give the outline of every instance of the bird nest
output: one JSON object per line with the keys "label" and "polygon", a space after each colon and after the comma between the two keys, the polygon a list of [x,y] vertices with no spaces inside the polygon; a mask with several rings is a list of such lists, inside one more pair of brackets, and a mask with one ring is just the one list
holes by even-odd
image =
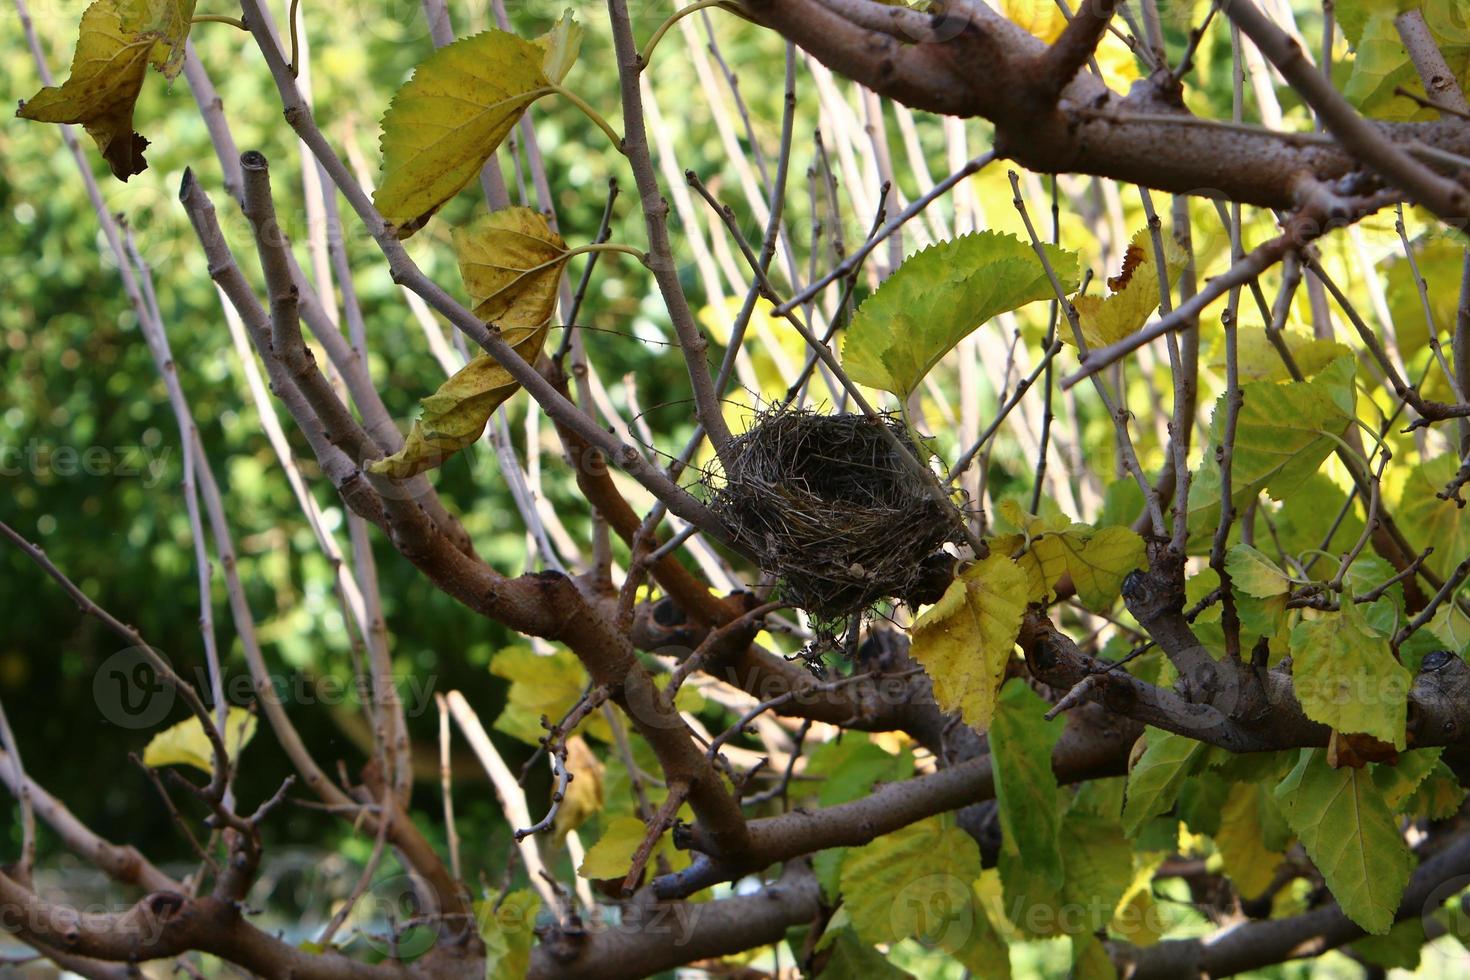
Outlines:
{"label": "bird nest", "polygon": [[872,418],[859,414],[826,415],[804,410],[768,412],[728,446],[721,472],[706,476],[711,507],[739,545],[757,558],[763,570],[778,577],[778,596],[811,614],[820,639],[834,640],[851,620],[884,599],[904,599],[934,574],[936,560],[947,562],[941,548],[957,534],[953,510],[933,497],[889,436],[922,459],[901,420],[887,415]]}

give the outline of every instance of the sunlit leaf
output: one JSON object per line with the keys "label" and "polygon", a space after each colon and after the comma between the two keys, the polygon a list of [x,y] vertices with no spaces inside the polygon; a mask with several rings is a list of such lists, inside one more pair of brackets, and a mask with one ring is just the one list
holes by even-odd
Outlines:
{"label": "sunlit leaf", "polygon": [[968,724],[982,732],[988,727],[995,708],[996,696],[1015,645],[1026,605],[1026,576],[1005,554],[992,554],[963,571],[950,585],[944,596],[917,619],[911,629],[911,655],[923,666],[933,682],[935,696],[945,711],[959,711]]}
{"label": "sunlit leaf", "polygon": [[437,209],[473,179],[533,101],[553,91],[575,58],[581,30],[570,24],[570,15],[565,15],[546,37],[532,41],[493,29],[444,46],[419,65],[412,78],[399,89],[382,120],[383,177],[373,199],[379,211],[403,238],[422,227]]}
{"label": "sunlit leaf", "polygon": [[[1240,507],[1264,490],[1277,500],[1284,500],[1315,475],[1322,461],[1333,452],[1355,414],[1354,359],[1345,357],[1335,361],[1314,378],[1301,382],[1258,382],[1241,386],[1243,402],[1239,409],[1232,461],[1232,499]],[[1211,533],[1218,521],[1221,495],[1220,474],[1213,447],[1219,445],[1226,418],[1224,394],[1220,396],[1212,417],[1210,441],[1190,488],[1191,532]]]}
{"label": "sunlit leaf", "polygon": [[1444,454],[1408,469],[1398,505],[1394,512],[1412,546],[1418,549],[1433,546],[1434,551],[1426,560],[1425,565],[1441,577],[1449,576],[1466,555],[1470,555],[1470,508],[1460,508],[1453,499],[1443,500],[1435,496],[1449,484],[1460,463],[1454,454]]}
{"label": "sunlit leaf", "polygon": [[1380,935],[1388,931],[1415,862],[1397,823],[1367,769],[1351,768],[1332,769],[1327,763],[1325,749],[1303,750],[1296,768],[1277,786],[1276,795],[1291,826],[1345,913],[1367,932]]}
{"label": "sunlit leaf", "polygon": [[194,4],[193,0],[96,0],[82,15],[70,75],[60,87],[47,87],[21,104],[17,116],[44,122],[81,124],[94,141],[116,177],[124,181],[147,168],[143,153],[149,141],[133,130],[134,108],[150,62],[172,80],[180,70]]}
{"label": "sunlit leaf", "polygon": [[474,312],[481,320],[498,324],[512,344],[529,332],[549,322],[555,310],[559,281],[568,258],[566,245],[541,213],[525,207],[511,207],[488,214],[468,228],[453,229],[453,239],[463,282],[472,299]]}
{"label": "sunlit leaf", "polygon": [[[853,381],[907,397],[934,366],[969,333],[996,315],[1055,295],[1049,280],[1032,247],[1009,235],[986,230],[939,243],[910,256],[859,308],[846,332],[842,361]],[[1047,244],[1048,259],[1065,290],[1075,289],[1078,278],[1076,255]]]}
{"label": "sunlit leaf", "polygon": [[1229,549],[1226,558],[1226,567],[1231,579],[1233,587],[1258,598],[1267,598],[1289,592],[1291,588],[1291,581],[1283,571],[1266,555],[1250,545],[1239,544]]}
{"label": "sunlit leaf", "polygon": [[[580,699],[589,682],[587,673],[573,653],[560,649],[545,657],[523,646],[514,646],[497,652],[491,663],[490,672],[511,682],[504,709],[494,723],[494,729],[536,747],[545,733],[539,719],[544,716],[554,723],[560,721]],[[612,737],[606,721],[599,713],[592,713],[578,729],[606,743],[611,743]]]}
{"label": "sunlit leaf", "polygon": [[[542,349],[556,303],[558,286],[568,255],[565,245],[540,213],[520,207],[493,212],[468,230],[455,229],[454,238],[463,280],[474,303],[476,316],[499,327],[503,337],[523,359],[532,364]],[[495,409],[519,390],[519,383],[490,355],[482,352],[422,401],[422,413],[412,426],[402,449],[392,456],[368,464],[369,471],[402,479],[441,465],[450,455],[478,441]]]}
{"label": "sunlit leaf", "polygon": [[1373,630],[1356,604],[1344,603],[1340,611],[1323,612],[1298,624],[1291,632],[1292,674],[1296,696],[1306,716],[1343,733],[1365,733],[1402,749],[1405,745],[1407,695],[1413,679],[1408,671],[1394,656],[1388,638]]}
{"label": "sunlit leaf", "polygon": [[[214,771],[214,755],[212,746],[199,718],[192,716],[153,736],[146,747],[143,756],[144,764],[153,767],[178,764],[190,765],[212,775]],[[257,719],[249,710],[239,707],[229,707],[225,728],[221,731],[227,755],[233,767],[238,760],[241,750],[249,743],[255,732]]]}
{"label": "sunlit leaf", "polygon": [[[1160,282],[1154,242],[1148,229],[1144,228],[1135,234],[1125,253],[1123,267],[1117,275],[1106,280],[1111,293],[1105,297],[1093,294],[1076,296],[1073,300],[1084,339],[1089,348],[1106,346],[1137,331],[1160,305]],[[1188,263],[1188,257],[1169,234],[1161,234],[1169,286],[1173,286]],[[1057,334],[1063,341],[1076,345],[1070,329],[1063,329]]]}
{"label": "sunlit leaf", "polygon": [[1006,499],[998,507],[998,514],[1022,530],[1030,541],[1018,562],[1034,582],[1039,581],[1048,594],[1063,575],[1069,575],[1081,600],[1090,609],[1104,611],[1118,598],[1123,580],[1129,572],[1146,566],[1145,546],[1138,534],[1126,527],[1116,526],[1095,529],[1090,525],[1071,522],[1063,515],[1033,516],[1025,513],[1014,500]]}

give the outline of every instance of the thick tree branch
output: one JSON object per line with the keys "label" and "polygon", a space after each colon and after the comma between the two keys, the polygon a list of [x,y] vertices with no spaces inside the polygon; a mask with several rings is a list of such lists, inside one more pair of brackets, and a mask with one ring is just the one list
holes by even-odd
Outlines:
{"label": "thick tree branch", "polygon": [[[758,871],[772,864],[838,846],[858,846],[913,822],[994,797],[994,784],[989,755],[901,782],[884,784],[860,800],[812,811],[802,810],[749,822],[750,847],[729,859],[709,858],[713,842],[704,826],[697,824],[675,839],[699,853],[689,869],[655,879],[653,889],[662,899],[682,897],[714,884]],[[1138,726],[1074,713],[1055,751],[1052,765],[1059,781],[1069,782],[1115,775],[1125,771],[1127,754],[1140,731]]]}

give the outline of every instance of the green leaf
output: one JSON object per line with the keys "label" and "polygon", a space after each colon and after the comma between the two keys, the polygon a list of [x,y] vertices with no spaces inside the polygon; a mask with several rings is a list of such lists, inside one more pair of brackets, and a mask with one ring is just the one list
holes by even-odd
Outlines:
{"label": "green leaf", "polygon": [[[1232,500],[1242,507],[1264,490],[1277,500],[1285,500],[1315,474],[1322,461],[1335,449],[1354,416],[1354,360],[1349,357],[1340,358],[1309,381],[1280,383],[1262,382],[1243,385],[1232,460]],[[1221,394],[1212,417],[1210,445],[1206,447],[1200,469],[1195,472],[1190,494],[1191,527],[1209,533],[1218,521],[1221,489],[1214,448],[1219,445],[1225,418],[1225,396]]]}
{"label": "green leaf", "polygon": [[1366,961],[1384,968],[1413,971],[1418,968],[1423,947],[1427,941],[1424,919],[1419,917],[1411,917],[1395,924],[1386,935],[1365,937],[1352,943],[1350,948]]}
{"label": "green leaf", "polygon": [[[538,747],[545,732],[539,719],[544,716],[554,723],[560,721],[582,696],[589,683],[586,671],[573,653],[560,648],[548,656],[539,655],[527,647],[517,646],[500,650],[492,660],[490,669],[493,674],[511,682],[505,706],[493,725],[494,729],[528,744]],[[595,711],[576,729],[609,745],[613,741],[607,721]]]}
{"label": "green leaf", "polygon": [[1059,838],[1062,817],[1057,783],[1052,768],[1052,753],[1066,723],[1061,717],[1047,721],[1044,716],[1049,706],[1023,682],[1003,686],[989,733],[996,796],[1003,835],[1002,851],[1020,858],[1029,870],[1055,889],[1064,881]]}
{"label": "green leaf", "polygon": [[1183,784],[1203,760],[1207,748],[1204,743],[1150,727],[1145,732],[1146,748],[1130,771],[1127,784],[1127,795],[1122,818],[1123,826],[1129,836],[1135,836],[1147,820],[1172,808]]}
{"label": "green leaf", "polygon": [[[1106,298],[1095,295],[1078,295],[1071,302],[1077,313],[1083,338],[1090,349],[1109,345],[1137,331],[1160,304],[1160,282],[1156,260],[1156,252],[1150,231],[1146,227],[1135,233],[1125,253],[1122,269],[1118,275],[1107,280],[1110,293]],[[1170,234],[1161,235],[1169,286],[1173,287],[1189,260]],[[1058,331],[1059,338],[1076,347],[1076,341],[1069,328]]]}
{"label": "green leaf", "polygon": [[404,239],[423,226],[437,209],[471,181],[532,103],[553,90],[575,59],[580,42],[580,29],[571,24],[570,12],[546,35],[533,42],[495,29],[445,45],[419,65],[411,79],[399,89],[382,120],[383,177],[373,199],[379,211]]}
{"label": "green leaf", "polygon": [[[214,768],[214,755],[212,746],[199,718],[192,716],[153,736],[146,747],[143,756],[143,764],[154,767],[177,764],[190,765],[213,776]],[[233,766],[238,760],[240,753],[253,737],[258,719],[245,708],[231,706],[228,710],[225,728],[221,733],[227,755]]]}
{"label": "green leaf", "polygon": [[[586,852],[577,873],[584,878],[621,880],[629,873],[633,858],[647,833],[645,823],[637,817],[619,816],[607,820],[601,836]],[[689,852],[676,849],[666,828],[653,847],[648,866],[652,868],[660,855],[676,870],[689,866]]]}
{"label": "green leaf", "polygon": [[818,975],[825,980],[913,980],[913,975],[893,965],[888,957],[860,939],[851,927],[833,929],[829,927],[820,940],[823,949],[830,946],[831,952],[825,965]]}
{"label": "green leaf", "polygon": [[1455,475],[1460,463],[1453,454],[1444,454],[1415,466],[1408,471],[1395,513],[1411,545],[1418,550],[1433,545],[1434,550],[1424,564],[1442,578],[1452,574],[1456,566],[1470,551],[1470,508],[1461,509],[1454,500],[1441,500],[1437,496]]}
{"label": "green leaf", "polygon": [[1292,584],[1288,576],[1266,555],[1250,545],[1240,543],[1228,550],[1225,563],[1234,588],[1259,598],[1268,598],[1289,592]]}
{"label": "green leaf", "polygon": [[1005,554],[993,554],[967,568],[953,581],[941,599],[922,614],[911,627],[911,656],[923,666],[933,682],[935,696],[944,711],[959,711],[968,724],[982,732],[988,728],[995,709],[996,696],[1013,650],[1027,603],[1026,576]]}
{"label": "green leaf", "polygon": [[1345,913],[1365,931],[1379,936],[1389,931],[1415,861],[1398,829],[1398,824],[1367,769],[1346,768],[1333,770],[1327,763],[1325,749],[1302,750],[1298,764],[1274,791],[1287,819]]}
{"label": "green leaf", "polygon": [[[1242,383],[1263,381],[1286,382],[1292,378],[1276,347],[1270,340],[1264,327],[1241,325],[1237,332],[1237,366]],[[1278,336],[1291,354],[1294,362],[1305,378],[1311,378],[1336,359],[1352,353],[1344,344],[1318,338],[1299,330],[1283,329]],[[1213,349],[1209,364],[1223,374],[1225,370],[1225,345],[1219,342]]]}
{"label": "green leaf", "polygon": [[519,889],[506,894],[499,904],[492,898],[474,904],[481,938],[485,944],[485,980],[525,976],[529,969],[531,950],[535,940],[534,930],[541,902],[536,893],[530,889]]}
{"label": "green leaf", "polygon": [[840,882],[843,900],[859,937],[869,943],[891,943],[911,936],[942,944],[951,931],[971,928],[974,913],[973,882],[982,874],[979,847],[970,835],[934,816],[878,838],[863,846],[850,849],[842,865]]}
{"label": "green leaf", "polygon": [[1399,810],[1415,819],[1446,820],[1458,813],[1467,796],[1467,791],[1452,770],[1442,761],[1438,761],[1428,775],[1409,796],[1400,803]]}
{"label": "green leaf", "polygon": [[849,732],[840,739],[820,744],[809,754],[804,772],[805,776],[816,781],[818,804],[823,807],[833,806],[870,795],[876,783],[898,781],[913,775],[913,758],[908,752],[895,756],[857,732]]}
{"label": "green leaf", "polygon": [[1104,944],[1097,936],[1090,934],[1078,934],[1071,937],[1073,967],[1070,977],[1074,980],[1117,980],[1118,972]]}
{"label": "green leaf", "polygon": [[[939,243],[910,256],[859,308],[847,329],[842,354],[843,366],[853,381],[907,397],[944,355],[981,324],[998,315],[1036,301],[1055,297],[1052,286],[1032,247],[1009,235],[986,230]],[[1075,289],[1079,277],[1076,255],[1047,244],[1047,258],[1065,290]]]}
{"label": "green leaf", "polygon": [[1062,515],[1034,516],[1025,513],[1014,499],[1005,499],[998,507],[998,515],[1024,532],[1028,540],[1027,549],[1017,561],[1050,595],[1052,588],[1063,575],[1069,575],[1083,604],[1096,611],[1106,611],[1118,597],[1123,579],[1133,570],[1146,567],[1146,551],[1142,539],[1129,528],[1118,526],[1095,529],[1090,525],[1072,522]]}
{"label": "green leaf", "polygon": [[1394,13],[1374,13],[1367,18],[1358,41],[1350,75],[1343,89],[1343,95],[1364,114],[1380,119],[1402,121],[1414,118],[1420,111],[1416,103],[1395,93],[1399,86],[1423,95],[1422,85],[1417,84],[1417,74],[1394,24]]}
{"label": "green leaf", "polygon": [[82,14],[70,75],[60,87],[47,87],[20,105],[17,116],[38,121],[82,125],[94,141],[116,177],[123,181],[147,168],[143,153],[149,141],[133,130],[134,109],[150,62],[171,80],[180,70],[194,6],[193,0],[96,0]]}
{"label": "green leaf", "polygon": [[1402,749],[1405,745],[1408,691],[1412,685],[1412,675],[1395,659],[1388,639],[1371,628],[1357,605],[1346,602],[1340,611],[1318,613],[1315,618],[1302,620],[1291,632],[1290,647],[1293,659],[1292,673],[1296,696],[1306,716],[1345,733],[1366,733]]}

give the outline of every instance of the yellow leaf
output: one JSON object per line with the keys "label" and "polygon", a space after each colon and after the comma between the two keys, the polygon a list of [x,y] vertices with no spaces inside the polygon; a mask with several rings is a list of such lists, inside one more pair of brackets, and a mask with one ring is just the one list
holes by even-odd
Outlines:
{"label": "yellow leaf", "polygon": [[549,322],[554,311],[561,274],[568,259],[566,244],[540,213],[526,207],[511,207],[489,214],[467,229],[454,228],[453,239],[463,281],[474,303],[474,313],[481,321],[498,323],[508,342],[515,343],[532,331]]}
{"label": "yellow leaf", "polygon": [[1226,872],[1243,898],[1249,899],[1261,895],[1272,882],[1284,855],[1267,849],[1259,813],[1262,789],[1257,783],[1235,783],[1222,811],[1220,830],[1213,836],[1224,863]]}
{"label": "yellow leaf", "polygon": [[[423,401],[421,418],[413,423],[402,448],[392,456],[370,462],[366,468],[371,472],[404,479],[441,465],[452,454],[478,440],[493,412],[519,389],[519,383],[489,354],[479,354]],[[543,327],[515,346],[516,353],[532,364],[543,346],[548,328]]]}
{"label": "yellow leaf", "polygon": [[[542,216],[529,208],[515,207],[493,212],[468,230],[455,229],[454,236],[462,277],[474,304],[475,316],[500,328],[503,337],[527,363],[534,363],[544,344],[555,305],[560,278],[569,256],[565,244]],[[440,465],[452,454],[478,440],[493,412],[519,389],[519,383],[490,355],[481,353],[439,387],[435,393],[423,399],[421,417],[412,426],[402,449],[391,457],[368,464],[369,471],[403,479]]]}
{"label": "yellow leaf", "polygon": [[82,15],[70,76],[60,87],[47,87],[20,105],[17,116],[38,121],[82,125],[97,145],[116,177],[123,181],[147,168],[143,153],[149,141],[133,130],[133,111],[150,62],[171,79],[179,72],[194,5],[193,0],[96,0]]}
{"label": "yellow leaf", "polygon": [[[1126,251],[1123,266],[1118,275],[1108,279],[1110,294],[1106,298],[1094,295],[1077,296],[1073,300],[1084,339],[1090,348],[1105,346],[1137,331],[1160,304],[1160,282],[1155,260],[1156,252],[1150,231],[1145,228],[1135,234]],[[1170,235],[1162,235],[1168,281],[1172,287],[1189,260]],[[1065,342],[1076,344],[1068,329],[1058,333]]]}
{"label": "yellow leaf", "polygon": [[1027,575],[1005,554],[995,553],[971,566],[953,581],[941,599],[916,620],[911,630],[911,653],[933,680],[935,697],[946,711],[959,710],[967,724],[981,731],[987,730],[995,709],[996,696],[1016,640],[1027,601]]}
{"label": "yellow leaf", "polygon": [[[544,657],[525,646],[512,646],[501,650],[492,658],[490,672],[511,682],[504,708],[493,724],[494,729],[533,746],[546,734],[539,720],[544,716],[554,723],[561,720],[581,698],[589,683],[587,672],[573,653],[562,648]],[[583,721],[577,730],[606,743],[612,742],[611,730],[602,714],[595,711]]]}
{"label": "yellow leaf", "polygon": [[1042,598],[1050,596],[1052,588],[1065,573],[1070,575],[1079,597],[1088,608],[1101,611],[1111,605],[1119,593],[1123,579],[1130,572],[1145,565],[1146,558],[1143,540],[1130,529],[1120,526],[1095,529],[1089,525],[1070,522],[1064,516],[1036,517],[1026,514],[1012,501],[1003,501],[999,513],[1022,529],[1030,540],[1027,550],[1017,561],[1027,573],[1033,596],[1038,583],[1044,591]]}
{"label": "yellow leaf", "polygon": [[604,800],[604,766],[581,736],[575,735],[567,740],[567,769],[572,777],[554,822],[554,828],[557,839],[562,841],[569,832],[578,828],[602,808]]}
{"label": "yellow leaf", "polygon": [[531,103],[554,90],[576,56],[581,30],[570,23],[569,13],[545,36],[532,42],[496,29],[460,40],[439,49],[417,68],[412,78],[399,89],[382,120],[383,179],[373,198],[378,209],[404,239],[423,226],[436,210],[474,178]]}
{"label": "yellow leaf", "polygon": [[559,84],[566,76],[577,59],[583,35],[583,28],[574,21],[573,10],[568,8],[550,31],[536,39],[535,43],[544,51],[543,72],[553,82]]}
{"label": "yellow leaf", "polygon": [[[186,763],[212,775],[214,771],[214,758],[212,746],[198,718],[192,716],[154,736],[145,749],[143,757],[144,764],[153,767]],[[230,707],[228,713],[225,729],[222,733],[226,751],[231,760],[237,760],[240,752],[253,736],[256,726],[256,717],[245,708]]]}

